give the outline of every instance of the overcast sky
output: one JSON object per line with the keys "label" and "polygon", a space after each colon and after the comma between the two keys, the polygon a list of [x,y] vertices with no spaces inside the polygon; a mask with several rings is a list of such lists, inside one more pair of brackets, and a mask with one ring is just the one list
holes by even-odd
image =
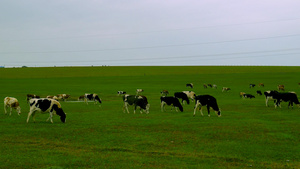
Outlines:
{"label": "overcast sky", "polygon": [[151,65],[277,65],[300,66],[300,0],[294,0],[151,0],[27,0],[0,0],[0,66],[91,66],[108,65],[112,66]]}

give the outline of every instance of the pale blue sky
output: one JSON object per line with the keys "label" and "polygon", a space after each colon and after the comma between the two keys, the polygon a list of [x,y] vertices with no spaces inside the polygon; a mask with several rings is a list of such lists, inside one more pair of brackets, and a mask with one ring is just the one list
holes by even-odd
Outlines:
{"label": "pale blue sky", "polygon": [[113,1],[107,0],[0,0],[0,21],[1,25],[0,32],[0,66],[76,66],[105,65],[116,66],[123,65],[127,66],[134,65],[277,65],[300,66],[300,1],[294,0],[194,0],[133,0],[125,1],[119,0]]}

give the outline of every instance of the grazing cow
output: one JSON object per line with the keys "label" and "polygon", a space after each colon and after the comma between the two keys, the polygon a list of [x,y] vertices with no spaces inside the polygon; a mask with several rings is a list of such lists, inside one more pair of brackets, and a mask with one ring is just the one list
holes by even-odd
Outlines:
{"label": "grazing cow", "polygon": [[271,100],[275,100],[274,96],[278,94],[278,91],[274,90],[269,90],[271,91],[265,91],[264,93],[265,97],[265,101],[267,108],[268,106],[268,101]]}
{"label": "grazing cow", "polygon": [[48,95],[46,98],[51,99],[57,100],[58,101],[59,100],[57,96]]}
{"label": "grazing cow", "polygon": [[277,87],[279,92],[281,90],[284,91],[285,89],[284,85],[279,85]]}
{"label": "grazing cow", "polygon": [[137,89],[136,91],[136,95],[138,95],[145,90],[141,89]]}
{"label": "grazing cow", "polygon": [[213,84],[212,88],[217,89],[217,85],[215,84]]}
{"label": "grazing cow", "polygon": [[128,106],[129,108],[129,105],[133,105],[134,107],[134,114],[135,114],[137,106],[141,107],[140,108],[140,113],[142,113],[141,109],[142,110],[143,109],[147,115],[149,112],[150,104],[148,102],[146,97],[144,96],[143,96],[127,95],[129,94],[123,96],[123,103],[124,101],[123,111],[125,114],[125,108],[129,114]]}
{"label": "grazing cow", "polygon": [[243,94],[243,98],[250,98],[251,99],[256,97],[250,94]]}
{"label": "grazing cow", "polygon": [[195,92],[191,91],[181,91],[186,94],[188,98],[191,98],[192,100],[193,101],[196,96]]}
{"label": "grazing cow", "polygon": [[226,92],[230,90],[232,90],[228,87],[223,87],[222,90],[222,92],[226,91]]}
{"label": "grazing cow", "polygon": [[255,84],[250,84],[249,87],[252,88],[256,86]]}
{"label": "grazing cow", "polygon": [[186,84],[186,88],[187,87],[193,88],[193,83],[188,83],[190,84]]}
{"label": "grazing cow", "polygon": [[68,94],[58,94],[57,97],[60,101],[61,100],[66,101],[69,97],[70,99],[70,95]]}
{"label": "grazing cow", "polygon": [[165,109],[165,105],[166,105],[170,106],[175,107],[176,111],[178,112],[177,108],[179,108],[180,111],[183,112],[183,108],[178,99],[178,98],[170,96],[169,97],[163,96],[160,98],[161,102],[161,111],[163,112]]}
{"label": "grazing cow", "polygon": [[96,94],[90,94],[86,93],[84,96],[84,100],[86,104],[88,104],[88,100],[93,101],[94,101],[94,104],[97,104],[99,101],[100,105],[102,102],[98,95]]}
{"label": "grazing cow", "polygon": [[240,92],[240,94],[239,94],[241,98],[245,95],[243,94],[247,94],[244,92]]}
{"label": "grazing cow", "polygon": [[78,97],[78,101],[84,100],[85,96],[86,95],[82,95]]}
{"label": "grazing cow", "polygon": [[19,103],[17,99],[12,97],[5,97],[4,100],[4,110],[6,115],[7,113],[7,109],[9,106],[10,110],[10,115],[11,117],[12,109],[15,109],[17,112],[19,116],[21,112],[21,109]]}
{"label": "grazing cow", "polygon": [[264,83],[259,83],[259,87],[264,87]]}
{"label": "grazing cow", "polygon": [[209,87],[212,88],[212,84],[208,84]]}
{"label": "grazing cow", "polygon": [[124,91],[118,91],[118,95],[123,95],[127,93]]}
{"label": "grazing cow", "polygon": [[221,114],[219,107],[218,107],[216,99],[213,96],[209,95],[199,95],[195,97],[196,103],[194,108],[194,112],[193,116],[195,116],[197,109],[198,108],[199,108],[202,116],[203,116],[202,110],[202,106],[207,106],[208,115],[210,118],[210,109],[211,107],[220,118]]}
{"label": "grazing cow", "polygon": [[29,100],[30,106],[30,112],[28,113],[27,122],[28,124],[31,115],[35,123],[35,116],[36,112],[39,112],[43,114],[45,113],[49,113],[49,117],[47,120],[47,122],[50,118],[51,123],[53,123],[53,119],[52,118],[54,113],[60,116],[60,120],[64,123],[66,122],[66,115],[61,107],[60,103],[57,101],[56,100],[43,98],[44,99],[33,99]]}
{"label": "grazing cow", "polygon": [[190,103],[189,100],[189,99],[186,93],[182,92],[175,92],[174,95],[176,98],[181,99],[182,99],[182,105],[184,101],[186,101],[188,105]]}
{"label": "grazing cow", "polygon": [[207,86],[208,88],[207,84],[203,84],[203,86],[206,90]]}
{"label": "grazing cow", "polygon": [[291,105],[293,109],[293,103],[295,103],[300,108],[299,100],[298,99],[296,94],[292,92],[287,92],[289,93],[278,93],[274,95],[274,99],[276,99],[275,105],[275,109],[278,105],[281,109],[281,105],[280,103],[281,101],[288,102],[289,102],[288,107],[288,109]]}
{"label": "grazing cow", "polygon": [[262,93],[259,89],[258,91],[257,89],[256,94],[261,96],[262,94]]}
{"label": "grazing cow", "polygon": [[33,98],[39,98],[41,97],[34,94],[27,94],[27,104],[29,100]]}
{"label": "grazing cow", "polygon": [[161,96],[167,96],[169,94],[168,90],[165,90],[161,91]]}

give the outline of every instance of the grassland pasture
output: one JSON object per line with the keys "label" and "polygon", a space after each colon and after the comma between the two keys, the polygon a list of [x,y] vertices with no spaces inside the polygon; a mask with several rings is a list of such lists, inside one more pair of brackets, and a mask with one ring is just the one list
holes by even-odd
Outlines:
{"label": "grassland pasture", "polygon": [[[297,106],[292,109],[287,109],[287,103],[282,103],[282,108],[275,109],[272,102],[266,108],[264,96],[256,96],[256,90],[274,90],[278,84],[284,84],[287,91],[293,91],[300,95],[300,67],[226,66],[207,66],[171,67],[66,67],[44,68],[0,68],[0,99],[9,96],[16,97],[20,102],[22,112],[19,117],[14,110],[12,116],[5,115],[3,109],[3,101],[0,102],[2,109],[0,116],[1,125],[0,168],[252,168],[300,168],[300,110]],[[183,105],[184,112],[171,111],[171,107],[166,107],[166,112],[160,112],[160,92],[164,89],[169,90],[171,96],[176,91],[192,90],[198,94],[209,94],[216,97],[223,117],[218,117],[212,112],[211,117],[207,117],[207,109],[203,110],[205,116],[201,116],[199,111],[193,118],[194,101],[189,105]],[[26,97],[29,93],[43,96],[66,93],[71,95],[71,101],[61,102],[62,107],[67,114],[67,120],[65,124],[61,123],[57,116],[53,117],[54,123],[46,122],[48,115],[37,114],[35,124],[31,118],[27,125],[26,120],[29,107],[26,102]],[[132,106],[129,114],[122,112],[122,97],[117,95],[117,91],[122,90],[134,95],[137,88],[144,89],[143,95],[147,96],[150,106],[150,114],[133,114]],[[101,107],[92,103],[87,105],[82,102],[72,102],[85,93],[98,93],[103,102]],[[255,95],[255,99],[243,99],[239,97],[239,92],[244,92]],[[217,84],[217,89],[203,88],[204,83]],[[185,88],[185,83],[194,83],[194,89]],[[230,91],[222,93],[222,87],[231,87]],[[257,84],[254,88],[249,88],[250,83]],[[264,83],[266,87],[258,87],[259,83]]]}

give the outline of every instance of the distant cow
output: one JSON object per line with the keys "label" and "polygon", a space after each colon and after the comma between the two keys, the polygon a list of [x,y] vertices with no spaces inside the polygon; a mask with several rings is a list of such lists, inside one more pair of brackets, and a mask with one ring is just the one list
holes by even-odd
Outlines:
{"label": "distant cow", "polygon": [[255,84],[250,84],[249,87],[252,88],[256,86]]}
{"label": "distant cow", "polygon": [[86,93],[84,96],[84,100],[87,105],[88,103],[88,99],[90,101],[94,101],[94,104],[97,104],[99,101],[100,105],[102,102],[98,95],[96,94],[90,94]]}
{"label": "distant cow", "polygon": [[262,92],[259,90],[257,90],[256,93],[258,95],[262,95]]}
{"label": "distant cow", "polygon": [[217,85],[215,84],[213,84],[212,88],[217,89]]}
{"label": "distant cow", "polygon": [[33,94],[27,94],[27,104],[29,100],[33,98],[40,98],[40,96]]}
{"label": "distant cow", "polygon": [[207,84],[203,84],[203,86],[206,90],[207,86],[208,88]]}
{"label": "distant cow", "polygon": [[299,101],[296,94],[292,92],[288,92],[290,93],[277,93],[274,97],[274,99],[276,99],[275,105],[275,109],[278,105],[281,109],[281,101],[288,102],[289,102],[288,107],[288,109],[291,105],[293,109],[293,103],[294,103],[300,107]]}
{"label": "distant cow", "polygon": [[186,101],[188,105],[190,103],[189,100],[189,99],[186,93],[182,92],[175,92],[174,95],[176,98],[181,99],[182,99],[182,105],[184,101]]}
{"label": "distant cow", "polygon": [[241,97],[245,96],[243,95],[247,93],[244,92],[240,92],[239,96],[240,94],[240,98]]}
{"label": "distant cow", "polygon": [[186,87],[194,88],[192,87],[194,86],[193,83],[190,83],[186,84]]}
{"label": "distant cow", "polygon": [[137,89],[136,91],[136,95],[138,95],[144,91],[143,89]]}
{"label": "distant cow", "polygon": [[176,111],[178,111],[177,109],[178,107],[180,111],[183,112],[183,108],[178,99],[178,98],[170,96],[163,96],[160,98],[161,102],[161,111],[164,111],[165,109],[165,105],[166,105],[170,106],[175,107]]}
{"label": "distant cow", "polygon": [[123,95],[127,93],[124,91],[118,91],[118,95]]}
{"label": "distant cow", "polygon": [[196,96],[195,92],[191,91],[181,91],[186,94],[188,98],[191,98],[192,100],[193,101]]}
{"label": "distant cow", "polygon": [[228,87],[223,87],[222,90],[222,92],[226,91],[226,92],[230,90],[232,90]]}
{"label": "distant cow", "polygon": [[168,90],[162,90],[161,92],[161,96],[167,96],[169,94]]}
{"label": "distant cow", "polygon": [[284,91],[285,90],[285,86],[283,85],[278,85],[277,87],[279,92],[281,90]]}
{"label": "distant cow", "polygon": [[4,110],[6,115],[7,113],[7,109],[10,108],[10,114],[9,114],[11,117],[12,109],[15,109],[17,112],[19,116],[21,113],[21,109],[19,103],[17,99],[12,97],[5,97],[4,100]]}
{"label": "distant cow", "polygon": [[60,101],[61,100],[66,101],[69,97],[70,99],[70,95],[68,94],[58,94],[57,97]]}
{"label": "distant cow", "polygon": [[202,110],[202,106],[207,106],[208,116],[210,116],[210,109],[211,107],[220,118],[221,114],[219,107],[218,107],[216,99],[213,96],[209,95],[199,95],[195,97],[196,103],[194,108],[194,112],[193,116],[195,116],[197,110],[199,107],[201,115],[203,116]]}
{"label": "distant cow", "polygon": [[140,113],[142,113],[141,109],[142,110],[143,109],[147,115],[149,112],[150,104],[148,102],[147,98],[144,96],[127,95],[129,94],[123,96],[123,103],[124,101],[123,111],[125,114],[125,108],[129,114],[128,106],[129,107],[131,105],[135,106],[134,107],[134,114],[135,114],[137,106],[141,107],[140,108]]}
{"label": "distant cow", "polygon": [[85,96],[86,95],[82,95],[78,97],[78,101],[84,100]]}
{"label": "distant cow", "polygon": [[260,87],[264,87],[264,83],[259,83],[258,87],[259,86]]}
{"label": "distant cow", "polygon": [[212,88],[212,84],[207,84],[207,87],[208,85],[211,89]]}
{"label": "distant cow", "polygon": [[33,99],[29,100],[30,106],[30,112],[28,113],[27,122],[28,124],[31,115],[35,123],[35,116],[36,112],[39,112],[43,114],[45,113],[49,113],[49,117],[47,120],[47,122],[50,118],[51,123],[53,123],[53,119],[52,118],[54,114],[54,113],[60,116],[60,120],[64,123],[66,122],[66,115],[61,107],[60,103],[57,101],[52,99],[48,99],[44,98],[45,99]]}
{"label": "distant cow", "polygon": [[46,98],[51,99],[57,100],[58,101],[59,100],[57,96],[48,95]]}
{"label": "distant cow", "polygon": [[243,94],[243,97],[246,98],[251,98],[249,99],[255,98],[255,96],[250,94]]}

